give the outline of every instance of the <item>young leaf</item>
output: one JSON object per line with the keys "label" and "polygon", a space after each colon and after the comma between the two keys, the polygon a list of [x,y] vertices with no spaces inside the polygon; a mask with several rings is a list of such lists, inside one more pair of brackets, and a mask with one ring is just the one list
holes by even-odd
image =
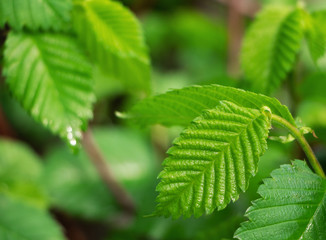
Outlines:
{"label": "young leaf", "polygon": [[123,7],[120,3],[113,1],[91,0],[88,1],[80,1],[76,3],[73,14],[73,25],[80,39],[86,47],[89,53],[94,60],[100,64],[110,77],[115,78],[123,82],[127,86],[132,89],[149,90],[150,64],[146,48],[142,31],[140,25],[137,20],[130,11]]}
{"label": "young leaf", "polygon": [[299,50],[302,37],[302,31],[300,21],[301,14],[299,10],[293,10],[284,6],[280,7],[273,6],[265,9],[260,13],[248,32],[244,40],[241,56],[242,67],[246,76],[250,82],[254,91],[270,94],[279,87],[281,81],[285,79],[287,74],[293,66],[295,61],[296,55]]}
{"label": "young leaf", "polygon": [[160,173],[159,177],[162,181],[158,184],[157,189],[160,193],[157,199],[158,203],[155,214],[159,215],[170,216],[176,218],[182,215],[189,218],[191,215],[200,216],[205,212],[209,214],[213,212],[215,208],[222,209],[232,200],[235,201],[239,197],[239,193],[247,189],[251,176],[256,174],[259,157],[264,153],[267,147],[266,140],[270,126],[269,109],[265,108],[259,110],[240,107],[230,102],[222,101],[216,108],[206,111],[192,122],[191,125],[182,132],[180,137],[173,142],[174,146],[168,150],[169,157],[163,162],[164,170]]}
{"label": "young leaf", "polygon": [[326,180],[313,173],[303,161],[295,160],[292,165],[284,165],[271,173],[272,178],[264,180],[264,184],[259,187],[258,193],[263,197],[253,202],[253,206],[247,210],[248,222],[244,222],[236,232],[235,237],[239,239],[261,240],[298,239],[326,239],[325,223],[326,213]]}
{"label": "young leaf", "polygon": [[72,147],[76,145],[81,133],[82,127],[85,127],[88,119],[92,118],[92,103],[95,99],[92,88],[91,67],[78,45],[72,37],[58,34],[37,34],[17,33],[11,32],[8,37],[5,45],[4,62],[4,74],[7,78],[7,82],[11,90],[15,96],[23,106],[34,118],[69,142]]}
{"label": "young leaf", "polygon": [[51,29],[56,30],[63,30],[67,29],[67,25],[70,20],[70,11],[72,7],[71,0],[6,0],[2,0],[0,3],[0,27],[3,27],[5,23],[8,23],[10,27],[14,28],[16,30],[21,30],[25,25],[28,29],[35,30],[41,29],[43,30],[47,30]]}
{"label": "young leaf", "polygon": [[222,100],[226,100],[234,103],[240,106],[250,108],[259,109],[265,106],[269,107],[273,113],[282,117],[294,125],[295,125],[295,122],[286,106],[282,105],[277,99],[235,88],[217,85],[207,85],[203,86],[194,86],[171,91],[166,93],[145,99],[135,105],[127,115],[129,117],[140,125],[153,124],[162,124],[167,126],[176,125],[186,126],[196,117],[200,115],[203,110],[212,109]]}
{"label": "young leaf", "polygon": [[58,224],[52,219],[50,214],[45,211],[38,208],[33,207],[8,196],[4,195],[0,193],[0,239],[21,240],[64,240],[65,238]]}

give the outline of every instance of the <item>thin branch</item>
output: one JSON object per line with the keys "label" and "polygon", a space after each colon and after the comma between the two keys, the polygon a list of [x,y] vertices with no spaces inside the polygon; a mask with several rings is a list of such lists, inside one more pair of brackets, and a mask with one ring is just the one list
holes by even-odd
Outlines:
{"label": "thin branch", "polygon": [[0,107],[0,135],[13,139],[16,139],[17,137],[15,132],[11,126],[4,113],[1,106]]}
{"label": "thin branch", "polygon": [[227,21],[228,27],[228,60],[227,64],[228,72],[230,75],[235,77],[239,75],[240,71],[239,56],[243,36],[244,32],[244,22],[245,20],[243,15],[239,11],[238,7],[244,0],[228,0],[228,17]]}
{"label": "thin branch", "polygon": [[102,179],[112,193],[115,198],[117,202],[125,212],[129,215],[134,215],[136,211],[134,203],[132,199],[129,194],[123,187],[115,178],[104,157],[98,148],[95,142],[90,129],[85,132],[83,136],[83,140],[82,144],[89,157],[96,169]]}

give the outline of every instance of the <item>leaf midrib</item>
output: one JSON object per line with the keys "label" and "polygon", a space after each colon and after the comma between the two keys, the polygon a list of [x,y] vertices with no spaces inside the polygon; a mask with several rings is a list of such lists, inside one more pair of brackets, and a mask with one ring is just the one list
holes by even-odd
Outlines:
{"label": "leaf midrib", "polygon": [[[304,230],[300,236],[301,237],[297,240],[302,240],[303,238],[303,236],[311,225],[312,223],[312,222],[319,211],[324,202],[326,198],[326,191],[324,191],[324,194],[321,200],[318,205],[318,206],[315,211],[313,215],[310,219],[308,223],[306,228]],[[325,181],[324,178],[323,181]]]}
{"label": "leaf midrib", "polygon": [[[281,34],[283,31],[284,26],[293,13],[294,15],[296,10],[289,10],[289,11],[281,22],[278,29],[277,28],[277,32],[275,35],[275,39],[273,42],[272,50],[271,53],[272,57],[269,58],[268,65],[269,66],[268,81],[266,81],[266,84],[272,80],[273,80],[274,76],[273,73],[275,72],[274,70],[277,65],[275,67],[275,59],[277,54],[279,54],[277,50],[279,45],[279,42],[282,41]],[[274,80],[273,83],[274,85]]]}
{"label": "leaf midrib", "polygon": [[[127,50],[129,55],[130,53],[133,58],[135,58],[140,60],[145,63],[149,62],[145,60],[144,59],[139,57],[139,53],[138,55],[133,49],[129,47],[129,43],[125,41],[125,39],[118,36],[113,29],[100,18],[97,13],[91,5],[90,5],[87,1],[83,2],[82,6],[87,13],[88,13],[89,19],[95,19],[95,21],[88,21],[88,24],[92,27],[93,31],[93,32],[97,33],[94,30],[94,22],[97,22],[100,27],[100,28],[105,29],[116,39],[118,39],[118,42],[122,42],[123,44],[123,48]],[[100,40],[104,45],[105,49],[110,51],[112,54],[116,55],[104,41],[103,43],[103,38],[99,36],[102,34],[96,34],[97,38],[97,40],[100,39]],[[118,56],[122,54],[124,57],[125,53],[121,53],[121,51],[120,50]],[[106,4],[108,3],[103,2]]]}
{"label": "leaf midrib", "polygon": [[[195,180],[203,175],[208,169],[214,165],[217,158],[213,159],[209,159],[211,160],[204,169],[193,178],[191,182],[190,180],[187,185],[183,187],[183,189],[179,191],[179,194],[174,196],[170,200],[165,202],[165,203],[169,203],[173,201],[175,201],[175,199],[179,199],[189,187],[192,187],[195,182]],[[239,134],[233,136],[232,139],[238,139],[249,127],[252,123],[264,114],[260,113],[254,118],[245,125],[247,126],[243,128],[239,133]],[[226,149],[229,148],[232,143],[236,142],[237,141],[233,141],[224,145],[224,146],[220,152],[217,152],[217,154],[221,154],[222,153],[224,154]],[[224,194],[224,198],[226,193],[226,191]],[[259,111],[255,109],[254,109],[252,110]],[[169,204],[165,204],[163,205],[167,205]]]}
{"label": "leaf midrib", "polygon": [[30,35],[29,36],[29,37],[34,44],[34,45],[37,49],[41,61],[44,66],[47,76],[49,76],[48,80],[47,82],[54,87],[50,90],[55,92],[54,96],[55,94],[59,106],[62,111],[61,112],[66,118],[64,119],[68,119],[68,122],[71,122],[71,115],[68,113],[71,112],[67,107],[66,109],[66,103],[63,98],[59,97],[62,95],[59,90],[60,88],[55,80],[55,79],[47,61],[43,54],[42,47],[39,42],[34,36]]}

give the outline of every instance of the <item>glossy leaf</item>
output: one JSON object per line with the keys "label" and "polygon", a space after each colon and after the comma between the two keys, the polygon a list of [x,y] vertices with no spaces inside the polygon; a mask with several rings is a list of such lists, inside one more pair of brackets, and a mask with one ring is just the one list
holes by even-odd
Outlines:
{"label": "glossy leaf", "polygon": [[14,28],[16,30],[20,30],[24,27],[33,30],[39,30],[37,29],[48,30],[50,29],[55,30],[65,30],[69,24],[70,18],[70,11],[72,7],[71,0],[6,0],[2,0],[0,3],[0,27],[3,27],[5,23],[8,23],[10,27]]}
{"label": "glossy leaf", "polygon": [[234,103],[240,106],[257,109],[259,109],[265,106],[269,107],[273,113],[278,115],[295,125],[295,122],[286,106],[282,105],[277,99],[230,87],[215,85],[207,85],[203,86],[194,86],[176,90],[145,99],[134,106],[126,116],[130,118],[141,125],[152,124],[162,124],[167,126],[176,125],[186,126],[196,117],[200,115],[203,110],[212,109],[222,100],[226,100]]}
{"label": "glossy leaf", "polygon": [[246,214],[250,220],[242,224],[240,228],[235,232],[235,237],[239,239],[257,240],[302,239],[308,239],[321,240],[326,238],[325,224],[326,214],[326,180],[313,173],[303,161],[295,160],[292,165],[283,165],[280,169],[274,170],[271,174],[272,178],[264,180],[264,184],[260,186],[258,193],[263,197],[255,201],[252,206],[248,209]]}
{"label": "glossy leaf", "polygon": [[69,145],[76,146],[82,130],[87,125],[87,121],[92,117],[92,104],[95,99],[93,91],[93,82],[91,76],[91,67],[87,60],[84,56],[79,46],[72,37],[66,35],[56,34],[38,34],[16,33],[11,32],[8,38],[5,45],[4,61],[4,74],[7,78],[6,80],[12,92],[22,105],[34,118],[52,131],[68,141]]}
{"label": "glossy leaf", "polygon": [[147,52],[141,27],[134,15],[127,9],[122,6],[119,2],[113,1],[90,0],[88,1],[80,1],[76,3],[73,14],[73,25],[82,43],[84,44],[93,60],[99,63],[109,76],[123,82],[130,89],[144,90],[149,90],[150,68],[150,63]]}
{"label": "glossy leaf", "polygon": [[302,38],[302,29],[300,21],[301,14],[299,10],[294,10],[285,6],[276,7],[274,6],[263,9],[259,14],[247,33],[244,40],[241,55],[242,67],[246,76],[254,91],[269,94],[276,90],[292,68],[295,62],[296,56],[299,50]]}
{"label": "glossy leaf", "polygon": [[259,157],[264,153],[267,146],[266,140],[270,126],[270,114],[269,109],[265,108],[259,110],[240,107],[232,103],[223,101],[216,107],[217,108],[206,111],[199,117],[194,120],[189,127],[182,132],[180,137],[173,142],[173,147],[168,150],[169,157],[163,163],[164,169],[158,177],[162,180],[156,188],[160,193],[157,199],[158,203],[155,214],[159,215],[170,216],[177,218],[182,215],[189,217],[192,215],[199,216],[206,212],[208,214],[213,212],[215,208],[222,209],[232,200],[237,200],[241,191],[245,191],[247,189],[250,177],[256,174]]}

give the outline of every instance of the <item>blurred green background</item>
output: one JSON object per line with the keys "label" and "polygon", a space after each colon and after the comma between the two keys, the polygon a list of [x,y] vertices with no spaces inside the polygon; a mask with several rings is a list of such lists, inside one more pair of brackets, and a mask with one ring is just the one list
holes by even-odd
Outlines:
{"label": "blurred green background", "polygon": [[[233,233],[245,219],[243,216],[251,201],[258,197],[256,191],[263,178],[267,177],[272,170],[294,158],[304,159],[304,154],[295,143],[284,144],[269,141],[269,149],[260,161],[258,175],[252,179],[249,189],[246,194],[241,194],[238,201],[229,205],[226,209],[198,219],[180,219],[176,220],[154,217],[145,217],[153,212],[155,204],[157,176],[161,168],[161,163],[166,156],[165,152],[182,129],[178,127],[169,129],[159,126],[142,129],[116,117],[116,112],[123,112],[138,100],[137,95],[124,89],[118,82],[108,80],[98,70],[95,89],[98,100],[94,109],[94,118],[90,124],[93,131],[95,140],[106,159],[115,177],[130,194],[137,208],[136,214],[130,220],[124,217],[120,208],[100,178],[83,150],[77,155],[73,154],[67,146],[27,115],[20,105],[11,97],[3,78],[0,84],[0,195],[6,196],[38,209],[50,208],[52,213],[63,228],[67,238],[72,240],[147,239],[232,239]],[[125,0],[121,1],[136,14],[142,25],[152,61],[152,94],[162,93],[172,89],[198,84],[209,84],[213,83],[247,89],[239,64],[239,52],[243,35],[252,21],[254,15],[265,4],[298,4],[293,0],[228,0]],[[317,67],[307,53],[307,48],[304,43],[297,66],[298,81],[294,87],[286,83],[274,95],[308,126],[314,129],[318,139],[307,136],[322,165],[326,168],[326,57],[320,60]],[[305,1],[310,9],[326,7],[325,0]],[[0,212],[10,209],[0,204]]]}

